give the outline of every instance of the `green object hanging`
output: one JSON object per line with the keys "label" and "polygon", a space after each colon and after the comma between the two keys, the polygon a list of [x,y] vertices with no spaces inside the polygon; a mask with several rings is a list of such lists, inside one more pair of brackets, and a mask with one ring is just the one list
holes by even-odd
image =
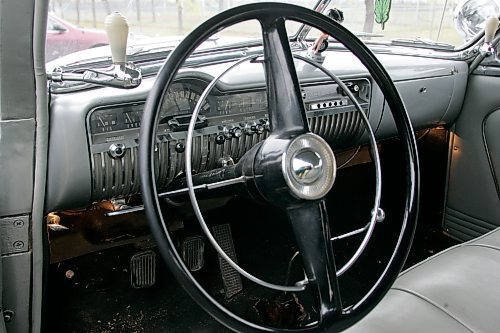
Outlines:
{"label": "green object hanging", "polygon": [[385,27],[385,24],[388,20],[391,7],[391,0],[375,0],[375,8],[374,12],[375,16],[375,20],[379,25],[380,23],[383,31]]}

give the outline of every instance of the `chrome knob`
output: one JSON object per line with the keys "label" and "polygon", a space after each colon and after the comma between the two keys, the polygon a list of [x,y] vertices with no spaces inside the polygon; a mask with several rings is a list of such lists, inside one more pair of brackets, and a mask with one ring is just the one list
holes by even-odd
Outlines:
{"label": "chrome knob", "polygon": [[230,131],[232,135],[234,138],[238,138],[242,136],[243,132],[241,128],[239,127],[235,127],[230,130]]}
{"label": "chrome knob", "polygon": [[256,124],[254,127],[254,129],[255,133],[260,134],[262,134],[264,131],[265,130],[264,125],[260,124]]}
{"label": "chrome knob", "polygon": [[123,157],[125,153],[126,150],[124,145],[120,143],[115,143],[111,144],[108,150],[109,155],[114,159]]}
{"label": "chrome knob", "polygon": [[320,154],[308,149],[300,151],[293,157],[292,162],[292,167],[293,175],[299,183],[310,184],[316,181],[321,175],[323,171],[323,164]]}
{"label": "chrome knob", "polygon": [[253,135],[255,133],[255,129],[256,123],[254,122],[252,123],[248,123],[244,125],[244,133],[247,135]]}
{"label": "chrome knob", "polygon": [[225,138],[226,139],[230,139],[232,138],[232,134],[230,130],[227,126],[222,126],[221,131],[222,129],[222,133],[221,133]]}
{"label": "chrome knob", "polygon": [[264,130],[269,132],[271,129],[270,121],[267,119],[265,119],[263,124],[264,126]]}

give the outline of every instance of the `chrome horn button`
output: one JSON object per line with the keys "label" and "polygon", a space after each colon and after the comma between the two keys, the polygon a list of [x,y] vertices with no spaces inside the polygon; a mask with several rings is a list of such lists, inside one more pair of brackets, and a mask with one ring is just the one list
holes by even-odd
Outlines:
{"label": "chrome horn button", "polygon": [[292,140],[285,153],[282,160],[282,169],[285,180],[293,195],[299,198],[309,200],[315,200],[324,197],[330,190],[334,184],[336,173],[336,161],[332,150],[325,140],[313,133],[307,133],[297,137]]}
{"label": "chrome horn button", "polygon": [[307,148],[296,153],[292,159],[291,166],[292,170],[292,174],[296,180],[300,183],[309,184],[313,183],[320,177],[323,172],[323,163],[320,155],[316,152],[308,148]]}

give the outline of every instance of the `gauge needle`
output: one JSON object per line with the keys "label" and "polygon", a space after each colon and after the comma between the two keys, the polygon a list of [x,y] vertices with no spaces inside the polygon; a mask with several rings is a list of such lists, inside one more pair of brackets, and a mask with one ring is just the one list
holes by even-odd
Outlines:
{"label": "gauge needle", "polygon": [[181,111],[180,107],[175,96],[174,97],[174,102],[177,107],[178,111]]}

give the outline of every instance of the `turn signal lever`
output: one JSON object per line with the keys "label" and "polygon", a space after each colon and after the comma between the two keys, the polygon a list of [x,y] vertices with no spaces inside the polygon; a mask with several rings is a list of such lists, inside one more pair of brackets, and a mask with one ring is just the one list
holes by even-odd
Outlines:
{"label": "turn signal lever", "polygon": [[496,53],[492,43],[494,37],[499,25],[499,21],[498,17],[489,17],[485,22],[485,32],[484,43],[480,49],[480,54],[484,56],[484,57],[488,57],[492,55],[496,55]]}
{"label": "turn signal lever", "polygon": [[87,69],[82,73],[64,73],[62,69],[58,67],[48,76],[53,82],[74,81],[78,81],[105,86],[127,89],[135,88],[140,85],[142,78],[140,69],[136,68],[132,62],[126,63],[126,51],[129,28],[126,18],[117,12],[113,12],[112,14],[108,15],[105,21],[105,28],[107,33],[112,55],[113,63],[111,67],[105,68]]}

